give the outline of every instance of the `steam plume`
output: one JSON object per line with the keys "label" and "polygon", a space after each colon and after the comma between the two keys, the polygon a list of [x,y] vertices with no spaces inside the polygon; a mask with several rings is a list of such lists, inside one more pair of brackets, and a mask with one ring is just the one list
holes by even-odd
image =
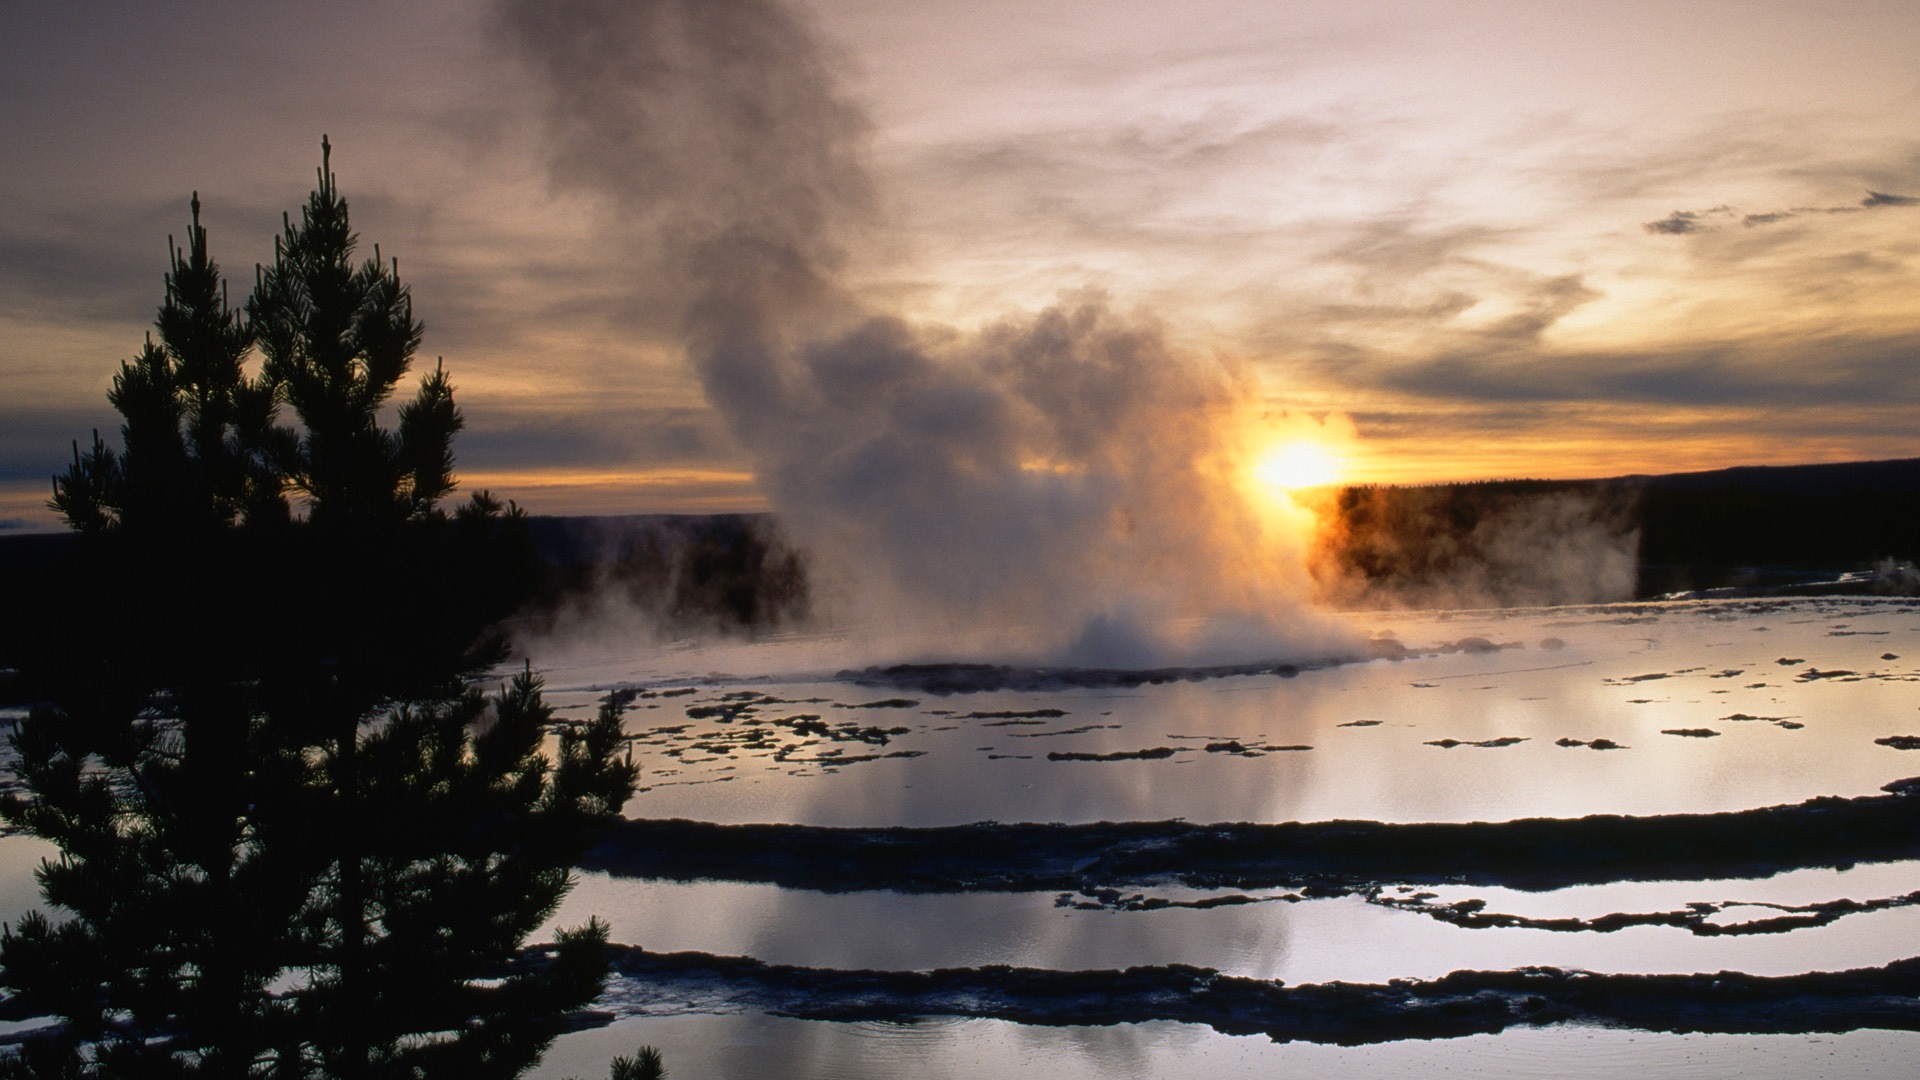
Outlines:
{"label": "steam plume", "polygon": [[1037,315],[1011,316],[976,334],[917,327],[865,308],[843,283],[848,254],[878,227],[874,185],[861,159],[869,122],[839,89],[831,57],[798,13],[771,0],[503,0],[502,38],[544,85],[555,182],[605,198],[657,244],[683,293],[684,337],[709,399],[752,455],[761,484],[788,528],[831,580],[835,561],[859,619],[934,629],[1015,623],[1052,628],[1080,662],[1121,664],[1236,656],[1193,641],[1175,654],[1140,629],[1189,615],[1226,615],[1262,630],[1243,645],[1272,653],[1304,590],[1298,521],[1247,498],[1243,482],[1256,401],[1249,380],[1229,363],[1177,353],[1151,317],[1117,314],[1099,294],[1076,295]]}

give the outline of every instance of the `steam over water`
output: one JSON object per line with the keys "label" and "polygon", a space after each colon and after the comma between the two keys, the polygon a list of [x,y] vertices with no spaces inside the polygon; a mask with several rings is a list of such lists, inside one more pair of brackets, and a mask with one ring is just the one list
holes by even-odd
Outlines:
{"label": "steam over water", "polygon": [[[1238,1061],[1221,1076],[1483,1073],[1485,1057],[1534,1048],[1512,1075],[1681,1076],[1655,1048],[1664,1031],[1690,1059],[1715,1063],[1767,1047],[1742,1076],[1830,1075],[1829,1047],[1850,1046],[1848,1076],[1904,1076],[1919,1040],[1920,804],[1912,687],[1920,678],[1920,606],[1908,599],[1716,601],[1345,617],[1357,632],[1402,643],[1396,660],[1241,672],[1069,672],[931,664],[811,676],[726,678],[724,649],[689,646],[548,671],[553,702],[584,716],[614,687],[628,700],[627,729],[643,783],[555,922],[607,917],[620,955],[601,1008],[628,1021],[559,1046],[547,1076],[582,1075],[592,1058],[655,1040],[699,1075],[994,1076],[990,1048],[1005,1039],[1051,1075],[1142,1075],[1120,1037],[1161,1064],[1151,1074],[1188,1075],[1194,1055]],[[864,1024],[906,1025],[923,1043],[863,1047]]]}
{"label": "steam over water", "polygon": [[1176,352],[1151,315],[1120,313],[1099,293],[1070,296],[1038,314],[1011,314],[973,333],[916,325],[876,310],[843,283],[852,252],[879,234],[875,187],[861,159],[869,122],[841,91],[829,56],[797,13],[765,0],[566,0],[557,4],[510,0],[503,9],[503,38],[545,88],[555,182],[602,198],[660,252],[684,315],[684,342],[710,400],[751,455],[761,487],[808,555],[838,621],[867,627],[892,642],[936,641],[951,652],[959,630],[1026,627],[1022,645],[1041,657],[1092,666],[1243,662],[1327,651],[1339,635],[1305,614],[1304,514],[1248,495],[1246,477],[1262,424],[1250,375],[1226,360]]}

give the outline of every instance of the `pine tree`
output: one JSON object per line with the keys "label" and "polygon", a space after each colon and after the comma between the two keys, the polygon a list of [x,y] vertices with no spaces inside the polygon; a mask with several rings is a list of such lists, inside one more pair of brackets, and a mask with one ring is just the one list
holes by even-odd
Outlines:
{"label": "pine tree", "polygon": [[283,235],[276,240],[274,265],[261,269],[248,309],[265,358],[264,374],[280,386],[305,428],[306,438],[287,447],[280,464],[292,485],[310,499],[310,518],[318,524],[340,517],[360,522],[425,516],[453,487],[451,440],[465,421],[452,401],[452,387],[441,367],[422,381],[414,400],[400,410],[398,432],[381,429],[377,413],[410,367],[424,328],[413,318],[410,290],[399,281],[397,258],[386,264],[378,254],[356,267],[351,260],[357,241],[330,168],[330,146],[323,138],[319,181],[297,225],[283,218]]}
{"label": "pine tree", "polygon": [[[530,669],[486,697],[471,682],[504,655],[489,629],[524,597],[531,572],[522,514],[479,492],[450,516],[437,504],[455,488],[451,442],[463,422],[443,367],[426,376],[391,430],[378,415],[409,368],[422,334],[395,262],[352,263],[354,240],[324,145],[319,184],[296,224],[289,219],[241,320],[229,308],[195,208],[188,252],[174,251],[155,344],[123,366],[109,399],[124,419],[121,451],[99,441],[56,481],[53,504],[83,536],[59,582],[64,594],[41,652],[21,666],[42,701],[13,735],[25,791],[0,805],[7,820],[61,849],[39,872],[52,917],[30,914],[0,936],[0,975],[14,1009],[58,1016],[63,1024],[4,1063],[14,1075],[191,1076],[512,1076],[538,1059],[565,1014],[592,999],[605,977],[600,924],[565,933],[547,956],[522,956],[521,944],[555,909],[582,848],[632,793],[635,771],[614,759],[621,717],[611,704],[588,724],[557,724]],[[255,341],[263,354],[257,375],[245,371]],[[298,423],[278,423],[283,401]]]}
{"label": "pine tree", "polygon": [[52,506],[74,527],[86,533],[121,527],[172,535],[198,526],[230,524],[242,511],[284,516],[278,481],[263,461],[277,405],[276,386],[267,375],[249,379],[243,370],[254,332],[228,305],[224,280],[210,254],[197,191],[192,199],[188,249],[184,252],[169,239],[170,272],[165,276],[165,299],[156,319],[160,342],[149,337],[139,356],[123,363],[109,390],[108,400],[124,418],[121,434],[125,452],[114,453],[96,435],[86,456],[74,445],[75,460],[65,476],[55,479]]}

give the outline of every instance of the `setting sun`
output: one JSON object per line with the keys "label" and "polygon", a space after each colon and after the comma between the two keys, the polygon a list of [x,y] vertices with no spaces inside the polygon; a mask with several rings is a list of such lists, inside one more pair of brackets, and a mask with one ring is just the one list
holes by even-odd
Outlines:
{"label": "setting sun", "polygon": [[1260,458],[1253,467],[1253,475],[1263,484],[1285,491],[1292,491],[1333,484],[1338,481],[1341,473],[1340,462],[1334,453],[1322,443],[1300,440],[1280,443]]}

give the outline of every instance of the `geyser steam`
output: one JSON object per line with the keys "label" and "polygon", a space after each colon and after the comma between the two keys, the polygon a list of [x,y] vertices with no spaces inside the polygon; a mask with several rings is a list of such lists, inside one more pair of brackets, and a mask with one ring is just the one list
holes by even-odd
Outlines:
{"label": "geyser steam", "polygon": [[[843,587],[848,617],[890,634],[1022,624],[1080,664],[1237,661],[1325,645],[1331,631],[1305,623],[1302,516],[1289,506],[1248,499],[1245,481],[1261,443],[1254,387],[1231,363],[1177,353],[1150,316],[1117,314],[1099,294],[1075,296],[1040,314],[1008,317],[975,334],[915,326],[869,309],[842,282],[848,253],[878,228],[873,183],[860,157],[869,122],[840,91],[829,56],[797,13],[770,0],[504,0],[502,37],[543,83],[555,182],[604,197],[658,249],[683,293],[684,337],[709,399],[752,455],[761,486],[824,580]],[[1207,615],[1206,629],[1168,637],[1170,625]]]}

